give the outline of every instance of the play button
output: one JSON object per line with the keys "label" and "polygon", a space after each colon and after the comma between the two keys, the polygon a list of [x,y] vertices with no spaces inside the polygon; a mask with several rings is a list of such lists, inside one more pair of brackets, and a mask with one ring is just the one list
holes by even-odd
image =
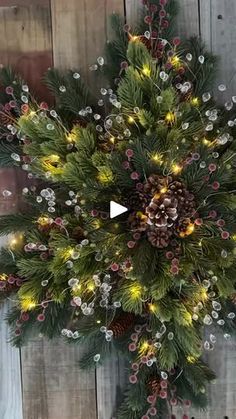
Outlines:
{"label": "play button", "polygon": [[128,208],[125,207],[113,201],[110,201],[110,217],[111,219],[116,217],[128,211]]}

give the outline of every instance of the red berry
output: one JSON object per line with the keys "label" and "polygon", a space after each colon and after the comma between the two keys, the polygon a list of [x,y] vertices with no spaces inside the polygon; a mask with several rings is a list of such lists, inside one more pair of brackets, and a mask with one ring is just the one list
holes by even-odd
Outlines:
{"label": "red berry", "polygon": [[132,149],[127,149],[125,153],[128,158],[129,158],[133,157],[134,153]]}
{"label": "red berry", "polygon": [[136,375],[132,375],[129,377],[129,381],[132,385],[133,384],[137,383],[138,380]]}
{"label": "red berry", "polygon": [[132,172],[130,176],[132,180],[138,180],[139,178],[139,174],[136,172]]}
{"label": "red berry", "polygon": [[21,314],[21,317],[22,321],[28,321],[30,316],[29,315],[28,313],[24,312]]}
{"label": "red berry", "polygon": [[175,258],[174,258],[171,263],[173,266],[178,266],[179,264],[179,259]]}
{"label": "red berry", "polygon": [[5,92],[10,95],[14,94],[13,93],[13,88],[11,86],[7,86],[5,89]]}
{"label": "red berry", "polygon": [[220,220],[217,220],[216,224],[218,225],[216,226],[223,227],[225,225],[225,221],[223,219],[219,219]]}
{"label": "red berry", "polygon": [[128,161],[124,161],[122,164],[123,168],[126,170],[130,168],[130,163]]}
{"label": "red berry", "polygon": [[136,240],[139,240],[141,236],[140,233],[137,232],[133,234],[133,238]]}
{"label": "red berry", "polygon": [[177,275],[179,272],[179,268],[176,266],[172,266],[170,270],[173,275]]}
{"label": "red berry", "polygon": [[28,104],[22,104],[21,107],[21,109],[23,113],[27,113],[29,111],[29,107]]}
{"label": "red berry", "polygon": [[212,172],[216,171],[217,167],[215,164],[210,164],[208,167],[209,171]]}
{"label": "red berry", "polygon": [[135,371],[137,371],[139,369],[139,365],[137,363],[133,363],[132,365],[132,369]]}
{"label": "red berry", "polygon": [[129,32],[131,28],[128,24],[125,24],[123,28],[123,29],[125,32]]}
{"label": "red berry", "polygon": [[48,110],[49,108],[48,104],[45,102],[41,102],[39,106],[40,108],[40,109],[44,110]]}
{"label": "red berry", "polygon": [[168,251],[168,253],[167,251],[165,255],[166,257],[166,258],[170,260],[174,258],[174,253],[170,251]]}
{"label": "red berry", "polygon": [[136,244],[137,243],[133,241],[129,241],[127,244],[128,248],[132,249],[133,248],[134,248]]}
{"label": "red berry", "polygon": [[189,416],[185,414],[182,416],[182,419],[189,419]]}
{"label": "red berry", "polygon": [[160,0],[159,3],[161,6],[165,6],[166,5],[168,0]]}
{"label": "red berry", "polygon": [[169,27],[169,23],[168,20],[162,20],[161,22],[161,26],[164,28],[168,28]]}
{"label": "red berry", "polygon": [[209,217],[212,218],[216,218],[217,216],[217,212],[214,210],[213,210],[209,212]]}
{"label": "red berry", "polygon": [[138,334],[136,333],[132,333],[131,336],[131,340],[137,342],[138,340]]}
{"label": "red berry", "polygon": [[190,407],[191,405],[191,400],[184,400],[184,404],[186,407]]}
{"label": "red berry", "polygon": [[201,226],[203,224],[203,220],[201,218],[197,218],[195,221],[195,223],[197,226]]}
{"label": "red berry", "polygon": [[122,61],[120,64],[121,69],[126,69],[128,66],[128,62],[126,61]]}
{"label": "red berry", "polygon": [[40,322],[43,322],[45,319],[45,315],[42,313],[37,316],[37,320]]}
{"label": "red berry", "polygon": [[161,10],[159,13],[159,16],[162,18],[166,16],[166,11],[165,10]]}
{"label": "red berry", "polygon": [[146,24],[151,24],[152,22],[152,17],[150,16],[145,16],[144,21]]}
{"label": "red berry", "polygon": [[214,190],[218,190],[220,187],[220,183],[216,181],[214,183],[213,181],[212,188]]}
{"label": "red berry", "polygon": [[119,269],[119,265],[117,263],[113,263],[111,266],[111,270],[114,272],[118,271]]}
{"label": "red berry", "polygon": [[150,419],[148,415],[144,415],[140,418],[143,419]]}
{"label": "red berry", "polygon": [[152,416],[156,416],[157,412],[157,409],[155,407],[151,407],[148,411],[148,414]]}
{"label": "red berry", "polygon": [[221,234],[222,239],[224,239],[225,240],[229,238],[230,236],[229,232],[225,231],[224,230]]}
{"label": "red berry", "polygon": [[163,389],[167,388],[168,384],[167,381],[163,380],[160,382],[161,388],[165,388]]}
{"label": "red berry", "polygon": [[156,13],[158,9],[157,5],[153,4],[151,4],[149,8],[149,9],[152,13]]}
{"label": "red berry", "polygon": [[[92,218],[93,217],[97,217],[98,215],[98,211],[96,210],[92,210],[91,213]],[[56,222],[56,221],[55,220],[55,222]]]}
{"label": "red berry", "polygon": [[156,396],[154,395],[149,395],[147,398],[147,402],[151,404],[154,403],[155,403],[156,399]]}
{"label": "red berry", "polygon": [[159,394],[159,395],[162,399],[166,399],[167,397],[167,392],[163,390],[161,390]]}
{"label": "red berry", "polygon": [[137,347],[135,343],[130,343],[128,349],[129,347],[129,351],[132,352],[136,351]]}
{"label": "red berry", "polygon": [[176,46],[180,45],[181,42],[179,37],[175,37],[173,40],[173,44]]}
{"label": "red berry", "polygon": [[21,330],[20,329],[16,329],[15,332],[16,337],[17,336],[21,335]]}
{"label": "red berry", "polygon": [[11,108],[15,108],[17,105],[15,101],[13,100],[12,99],[9,103],[9,104]]}
{"label": "red berry", "polygon": [[4,110],[8,112],[9,110],[10,112],[11,108],[9,104],[10,103],[6,103],[4,106]]}
{"label": "red berry", "polygon": [[170,403],[172,406],[176,406],[178,402],[176,398],[172,398],[170,399]]}

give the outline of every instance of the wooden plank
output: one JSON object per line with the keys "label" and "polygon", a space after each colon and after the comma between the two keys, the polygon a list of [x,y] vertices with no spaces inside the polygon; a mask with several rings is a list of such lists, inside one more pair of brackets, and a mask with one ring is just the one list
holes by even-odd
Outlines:
{"label": "wooden plank", "polygon": [[198,0],[181,0],[180,5],[180,11],[178,16],[177,21],[178,32],[181,38],[188,38],[194,35],[199,35],[199,17]]}
{"label": "wooden plank", "polygon": [[200,15],[201,31],[202,37],[210,48],[212,52],[218,55],[220,59],[219,64],[219,72],[218,83],[223,83],[227,85],[228,91],[223,96],[223,98],[221,93],[221,99],[225,101],[233,95],[236,91],[236,61],[234,52],[236,48],[236,28],[235,24],[236,18],[236,2],[232,0],[216,0],[212,1],[208,0],[200,0]]}
{"label": "wooden plank", "polygon": [[[9,330],[5,321],[5,317],[11,305],[9,301],[7,301],[0,306],[0,342],[1,340],[0,350],[0,419],[22,419],[22,409],[21,386],[20,357],[20,353],[18,349],[12,347],[8,341],[9,337]],[[0,238],[0,246],[4,246],[6,242],[6,238]]]}
{"label": "wooden plank", "polygon": [[52,21],[54,65],[58,68],[64,69],[73,68],[78,69],[85,75],[89,74],[88,78],[90,82],[94,76],[88,70],[89,66],[95,62],[98,56],[103,56],[105,41],[110,39],[111,33],[109,22],[109,16],[114,12],[124,15],[124,5],[123,0],[80,0],[79,5],[77,0],[72,0],[68,1],[62,0],[51,0]]}
{"label": "wooden plank", "polygon": [[41,80],[42,76],[45,72],[52,64],[52,51],[51,30],[50,7],[50,0],[47,0],[31,2],[27,0],[6,1],[0,0],[0,36],[1,40],[0,51],[0,63],[4,65],[10,65],[20,72],[37,96],[45,99],[45,88],[42,89]]}
{"label": "wooden plank", "polygon": [[20,354],[19,349],[13,348],[8,341],[9,337],[9,330],[5,321],[5,317],[10,307],[10,303],[7,302],[0,306],[0,342],[1,340],[0,350],[0,419],[22,419],[22,409],[21,386],[20,359]]}
{"label": "wooden plank", "polygon": [[125,0],[126,20],[126,21],[131,27],[131,32],[136,28],[138,23],[139,23],[141,17],[144,9],[142,4],[141,1],[133,0]]}
{"label": "wooden plank", "polygon": [[111,419],[115,418],[116,411],[120,404],[120,399],[123,393],[123,391],[128,381],[126,371],[127,367],[123,359],[117,355],[112,358],[108,361],[104,365],[97,369],[96,377],[97,389],[97,399],[98,419]]}
{"label": "wooden plank", "polygon": [[33,341],[26,347],[22,349],[22,373],[23,401],[24,419],[76,419],[83,418],[96,419],[95,375],[94,371],[88,372],[81,371],[78,366],[79,356],[79,351],[77,346],[73,345],[67,345],[60,341],[53,341],[49,342],[40,338]]}
{"label": "wooden plank", "polygon": [[209,407],[206,412],[201,413],[197,412],[194,412],[194,419],[222,419],[227,416],[230,419],[236,418],[236,338],[226,342],[222,335],[217,334],[217,343],[215,346],[215,350],[206,355],[206,360],[212,369],[216,371],[217,377],[216,381],[208,387],[207,391],[209,398]]}

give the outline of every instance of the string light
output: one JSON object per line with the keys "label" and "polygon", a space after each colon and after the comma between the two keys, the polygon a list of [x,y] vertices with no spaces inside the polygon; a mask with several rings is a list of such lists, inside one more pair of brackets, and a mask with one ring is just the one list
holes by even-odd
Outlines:
{"label": "string light", "polygon": [[88,283],[87,289],[88,291],[93,292],[95,289],[95,285],[91,283],[89,285]]}
{"label": "string light", "polygon": [[160,191],[161,194],[163,194],[167,192],[168,190],[168,188],[167,187],[163,187]]}
{"label": "string light", "polygon": [[165,118],[166,122],[173,124],[176,120],[176,116],[175,113],[171,112],[169,112],[167,113]]}
{"label": "string light", "polygon": [[74,141],[74,137],[71,133],[69,134],[68,134],[66,138],[69,143],[75,142]]}
{"label": "string light", "polygon": [[133,124],[135,121],[133,117],[131,116],[129,116],[128,121],[130,124]]}
{"label": "string light", "polygon": [[211,146],[211,142],[205,138],[202,140],[202,141],[204,145],[209,146],[207,147]]}
{"label": "string light", "polygon": [[46,226],[51,223],[51,219],[48,217],[46,216],[42,216],[37,219],[37,223],[41,225],[42,226]]}
{"label": "string light", "polygon": [[21,309],[24,311],[28,311],[32,310],[36,307],[36,303],[33,299],[29,297],[30,298],[25,298],[20,301]]}
{"label": "string light", "polygon": [[113,181],[113,174],[111,170],[112,169],[106,168],[108,167],[103,167],[100,172],[99,171],[98,178],[99,182],[103,184],[110,183]]}
{"label": "string light", "polygon": [[194,223],[192,223],[188,225],[186,233],[188,235],[190,235],[194,232],[195,228],[195,227]]}
{"label": "string light", "polygon": [[134,299],[136,299],[141,297],[141,289],[140,285],[133,285],[130,289],[131,293],[131,297]]}
{"label": "string light", "polygon": [[17,233],[19,234],[14,235],[11,239],[10,237],[9,243],[9,247],[10,249],[14,249],[18,246],[21,246],[22,242],[24,237],[23,234]]}
{"label": "string light", "polygon": [[177,174],[181,173],[182,169],[183,169],[182,166],[181,166],[177,164],[173,164],[171,168],[173,173],[177,175]]}
{"label": "string light", "polygon": [[172,56],[171,63],[173,67],[178,67],[180,64],[180,59],[176,54],[173,58]]}
{"label": "string light", "polygon": [[200,98],[195,97],[191,99],[191,104],[194,106],[198,106],[200,102],[199,99]]}
{"label": "string light", "polygon": [[139,39],[139,36],[133,35],[135,36],[130,35],[130,39],[131,41],[135,41]]}
{"label": "string light", "polygon": [[145,76],[150,77],[151,73],[151,71],[149,67],[148,66],[144,66],[142,70],[142,72]]}
{"label": "string light", "polygon": [[113,145],[115,142],[115,137],[113,136],[112,137],[111,136],[109,140]]}
{"label": "string light", "polygon": [[162,164],[163,163],[163,159],[161,154],[157,153],[155,154],[154,154],[151,158],[154,162]]}
{"label": "string light", "polygon": [[151,303],[150,305],[149,303],[149,310],[154,313],[156,310],[157,306],[155,304]]}

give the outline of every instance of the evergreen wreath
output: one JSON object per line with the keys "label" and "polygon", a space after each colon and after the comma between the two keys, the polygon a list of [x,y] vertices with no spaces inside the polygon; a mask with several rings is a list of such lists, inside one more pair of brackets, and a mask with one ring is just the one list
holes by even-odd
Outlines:
{"label": "evergreen wreath", "polygon": [[[110,82],[100,89],[99,98],[94,98],[83,82],[79,73],[71,70],[64,74],[50,69],[45,80],[56,97],[56,106],[51,110],[45,101],[38,105],[26,84],[11,71],[1,69],[1,131],[0,148],[2,165],[14,163],[23,168],[35,182],[21,191],[26,202],[26,212],[0,217],[0,234],[14,234],[7,248],[1,250],[0,297],[15,299],[15,305],[7,317],[12,329],[12,343],[18,346],[25,344],[30,336],[41,333],[49,339],[61,334],[68,343],[89,344],[81,362],[81,367],[99,366],[108,355],[118,351],[127,361],[129,376],[124,400],[117,414],[118,419],[140,419],[174,417],[172,409],[181,404],[186,419],[191,404],[203,408],[206,404],[206,384],[216,376],[202,360],[203,353],[214,349],[216,339],[214,330],[219,327],[227,340],[235,330],[236,224],[236,189],[235,96],[223,106],[215,104],[211,91],[216,60],[196,38],[181,43],[179,38],[173,36],[174,21],[178,8],[175,1],[159,0],[144,0],[144,19],[138,30],[134,31],[117,16],[112,17],[116,39],[107,45],[107,59],[99,57],[89,70],[107,75]],[[109,207],[110,200],[125,205],[129,211],[115,218],[110,218]],[[7,200],[12,192],[6,190],[2,192]],[[227,88],[220,84],[219,92]]]}

